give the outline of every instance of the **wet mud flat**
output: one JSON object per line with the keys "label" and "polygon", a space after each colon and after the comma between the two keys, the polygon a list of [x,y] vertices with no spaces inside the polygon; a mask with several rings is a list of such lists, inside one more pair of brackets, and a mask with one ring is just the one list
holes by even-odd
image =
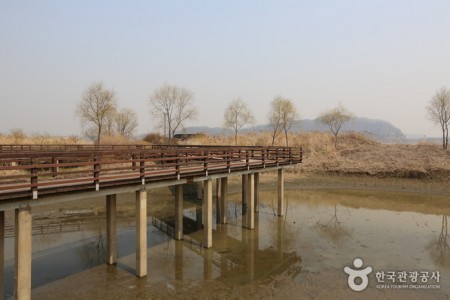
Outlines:
{"label": "wet mud flat", "polygon": [[[184,211],[186,231],[184,241],[176,241],[152,224],[153,219],[167,222],[174,213],[173,198],[169,191],[160,191],[149,197],[148,254],[148,277],[141,279],[135,277],[135,244],[133,199],[131,195],[120,195],[118,201],[118,264],[110,267],[104,263],[105,252],[103,199],[93,199],[64,208],[44,208],[35,212],[37,228],[33,228],[33,299],[175,299],[354,299],[446,299],[450,293],[450,239],[447,219],[450,214],[449,196],[412,193],[363,190],[289,190],[285,192],[287,212],[284,218],[276,217],[276,191],[262,191],[260,211],[256,216],[255,230],[242,229],[240,194],[231,194],[228,209],[228,224],[214,226],[212,249],[201,248],[202,228],[201,203],[192,199],[185,200]],[[352,266],[355,257],[364,260],[364,267],[370,266],[373,270],[368,276],[368,287],[360,292],[351,291],[347,283],[348,277],[343,268]],[[12,250],[13,236],[6,239],[6,257],[4,277],[5,298],[11,297],[13,272]],[[398,274],[416,272],[428,274],[427,282],[414,283],[410,277],[406,277],[407,285],[399,281]],[[70,219],[71,228],[57,225],[52,233],[44,224],[57,224]],[[382,283],[376,273],[395,274],[390,280],[386,275]],[[437,271],[440,276],[438,282],[430,277]]]}

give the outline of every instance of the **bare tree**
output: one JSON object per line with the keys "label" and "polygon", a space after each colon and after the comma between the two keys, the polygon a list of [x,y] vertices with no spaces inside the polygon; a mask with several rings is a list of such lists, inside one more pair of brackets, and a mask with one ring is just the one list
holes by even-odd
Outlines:
{"label": "bare tree", "polygon": [[435,123],[440,125],[442,130],[443,149],[448,149],[448,140],[450,120],[450,92],[444,86],[433,96],[427,109],[428,118]]}
{"label": "bare tree", "polygon": [[339,132],[344,124],[354,118],[353,114],[347,111],[341,104],[336,107],[323,113],[318,117],[318,121],[326,125],[330,130],[333,134],[335,138],[335,147],[337,150],[338,140],[338,136]]}
{"label": "bare tree", "polygon": [[127,108],[125,108],[116,113],[114,118],[115,130],[118,134],[123,136],[126,137],[132,137],[134,134],[138,125],[136,113],[132,110]]}
{"label": "bare tree", "polygon": [[105,88],[102,82],[98,82],[90,85],[83,94],[82,99],[78,104],[76,112],[77,115],[80,119],[83,129],[87,135],[92,137],[95,136],[97,144],[100,144],[102,131],[109,116],[115,113],[117,104],[116,103],[113,90],[109,90]]}
{"label": "bare tree", "polygon": [[247,107],[245,103],[239,98],[233,100],[226,109],[224,115],[224,127],[229,129],[233,129],[235,133],[235,144],[237,144],[238,131],[244,126],[249,124],[253,124],[255,122],[255,118]]}
{"label": "bare tree", "polygon": [[169,135],[169,139],[173,137],[177,129],[187,120],[195,119],[197,115],[197,110],[193,104],[194,100],[193,96],[194,96],[193,92],[185,88],[174,85],[164,84],[161,88],[156,89],[150,97],[149,103],[152,109],[151,114],[157,119],[159,119],[159,127],[165,127],[167,121]]}
{"label": "bare tree", "polygon": [[271,104],[271,110],[269,114],[269,123],[272,129],[272,145],[274,145],[276,138],[284,131],[286,143],[286,146],[289,146],[288,134],[292,127],[298,117],[295,107],[291,100],[283,98],[279,96],[274,99]]}

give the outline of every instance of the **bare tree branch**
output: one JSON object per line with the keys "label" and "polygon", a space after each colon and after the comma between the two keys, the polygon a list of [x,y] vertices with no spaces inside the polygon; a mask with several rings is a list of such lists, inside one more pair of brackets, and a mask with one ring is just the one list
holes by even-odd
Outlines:
{"label": "bare tree branch", "polygon": [[126,137],[132,137],[134,134],[138,125],[136,113],[132,110],[127,108],[125,108],[116,113],[115,116],[114,120],[115,130],[118,134],[123,136]]}

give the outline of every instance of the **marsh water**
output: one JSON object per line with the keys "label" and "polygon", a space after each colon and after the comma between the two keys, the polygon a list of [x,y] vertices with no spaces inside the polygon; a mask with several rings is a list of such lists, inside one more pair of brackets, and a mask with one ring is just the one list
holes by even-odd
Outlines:
{"label": "marsh water", "polygon": [[[169,189],[160,189],[149,194],[148,207],[148,277],[139,280],[134,276],[135,262],[134,205],[133,194],[118,195],[118,265],[105,266],[105,232],[104,199],[87,199],[79,202],[33,209],[33,237],[32,294],[34,299],[123,298],[241,298],[346,298],[350,297],[393,298],[446,298],[450,293],[450,239],[447,220],[450,213],[450,198],[446,196],[361,190],[285,190],[286,212],[284,217],[275,216],[277,194],[273,191],[262,191],[260,209],[255,218],[255,230],[242,229],[240,194],[231,194],[228,206],[228,225],[213,225],[213,248],[202,249],[202,224],[201,204],[194,198],[184,200],[184,217],[185,237],[183,241],[175,241],[167,233],[174,213],[174,200]],[[344,267],[356,268],[352,265],[355,258],[362,258],[365,267],[372,267],[367,290],[355,292],[349,288]],[[5,247],[4,297],[13,297],[13,251],[14,239],[7,228]],[[7,215],[7,224],[13,224],[13,215]],[[416,283],[410,275],[417,271],[419,275]],[[162,222],[169,224],[161,231]]]}

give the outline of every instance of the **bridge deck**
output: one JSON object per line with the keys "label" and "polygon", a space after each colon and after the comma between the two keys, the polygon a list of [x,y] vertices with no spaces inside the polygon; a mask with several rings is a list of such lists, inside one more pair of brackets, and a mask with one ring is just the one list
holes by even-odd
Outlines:
{"label": "bridge deck", "polygon": [[96,147],[92,145],[0,145],[0,200],[27,199],[69,193],[93,191],[121,186],[146,184],[151,182],[170,181],[183,179],[192,180],[196,177],[202,177],[217,174],[233,173],[246,170],[260,170],[271,167],[280,167],[300,163],[302,159],[302,149],[289,147],[237,147],[215,146],[179,146],[157,145],[146,146],[138,145],[116,145]]}

